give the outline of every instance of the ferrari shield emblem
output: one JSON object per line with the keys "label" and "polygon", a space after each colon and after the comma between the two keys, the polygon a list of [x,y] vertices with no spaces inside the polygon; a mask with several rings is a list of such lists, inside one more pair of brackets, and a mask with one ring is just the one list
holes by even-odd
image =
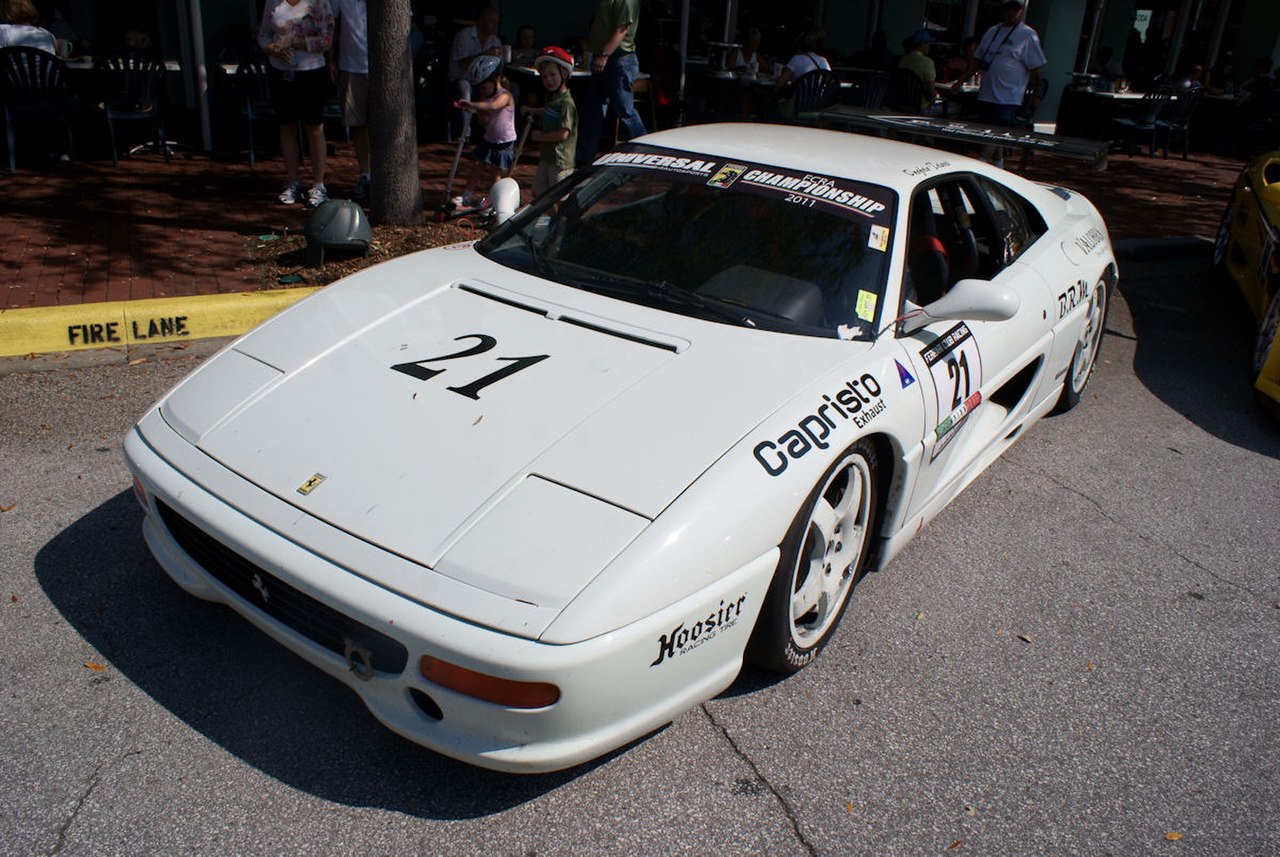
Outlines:
{"label": "ferrari shield emblem", "polygon": [[319,473],[315,473],[300,485],[296,488],[297,492],[303,495],[308,495],[324,481],[327,477],[323,474]]}

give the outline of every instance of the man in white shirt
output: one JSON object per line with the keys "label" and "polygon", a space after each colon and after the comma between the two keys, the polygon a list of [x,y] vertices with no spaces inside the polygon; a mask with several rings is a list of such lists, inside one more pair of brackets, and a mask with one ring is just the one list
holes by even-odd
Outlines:
{"label": "man in white shirt", "polygon": [[[497,32],[500,24],[500,16],[496,7],[489,5],[482,9],[475,24],[464,28],[456,34],[452,44],[448,69],[452,97],[454,101],[471,100],[471,88],[468,78],[468,71],[473,60],[481,54],[501,56],[501,40]],[[459,118],[462,111],[456,111]]]}
{"label": "man in white shirt", "polygon": [[[1001,8],[1001,23],[988,29],[981,39],[973,59],[982,76],[978,99],[979,120],[990,125],[1012,126],[1028,86],[1038,87],[1046,60],[1037,33],[1022,21],[1023,3],[1009,0]],[[1039,105],[1038,94],[1033,96],[1031,104],[1033,109]]]}

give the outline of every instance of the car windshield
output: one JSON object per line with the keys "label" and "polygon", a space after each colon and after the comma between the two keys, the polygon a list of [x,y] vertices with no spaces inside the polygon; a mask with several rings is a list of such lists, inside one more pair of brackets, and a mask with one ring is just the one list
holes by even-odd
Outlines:
{"label": "car windshield", "polygon": [[854,339],[872,339],[883,307],[895,194],[887,188],[843,179],[644,146],[628,146],[602,157],[517,215],[479,244],[477,250],[498,263],[568,285],[667,310],[730,324],[810,335]]}

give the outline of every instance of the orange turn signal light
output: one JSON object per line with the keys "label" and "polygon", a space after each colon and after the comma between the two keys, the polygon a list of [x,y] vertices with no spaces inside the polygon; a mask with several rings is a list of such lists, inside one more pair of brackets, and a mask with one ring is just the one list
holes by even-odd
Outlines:
{"label": "orange turn signal light", "polygon": [[135,499],[138,501],[144,512],[149,512],[149,507],[146,492],[144,487],[139,478],[134,477],[133,482],[133,488]]}
{"label": "orange turn signal light", "polygon": [[554,704],[560,697],[560,689],[555,685],[548,683],[518,681],[492,676],[461,667],[430,656],[423,656],[420,660],[420,672],[428,681],[471,697],[507,707],[525,709],[541,708]]}

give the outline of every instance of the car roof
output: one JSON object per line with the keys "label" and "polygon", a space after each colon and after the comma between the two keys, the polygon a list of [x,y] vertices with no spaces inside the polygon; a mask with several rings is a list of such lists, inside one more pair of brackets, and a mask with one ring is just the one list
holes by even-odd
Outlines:
{"label": "car roof", "polygon": [[744,123],[714,123],[688,126],[654,133],[637,138],[636,142],[701,153],[884,185],[907,194],[927,175],[933,175],[944,162],[948,172],[958,170],[991,173],[988,165],[966,156],[898,141],[839,131],[793,126]]}

